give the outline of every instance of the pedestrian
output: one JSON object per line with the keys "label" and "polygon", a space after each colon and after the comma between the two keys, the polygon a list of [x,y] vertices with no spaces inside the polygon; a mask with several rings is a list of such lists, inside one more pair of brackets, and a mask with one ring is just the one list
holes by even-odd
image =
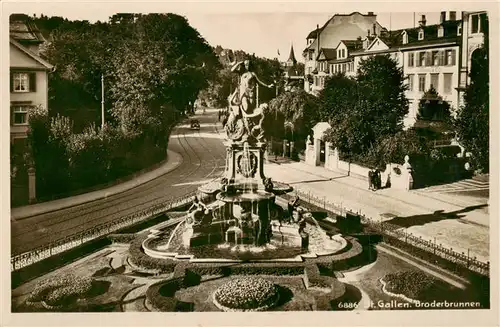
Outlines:
{"label": "pedestrian", "polygon": [[367,189],[372,190],[373,188],[373,171],[371,168],[368,172],[368,178],[369,188]]}

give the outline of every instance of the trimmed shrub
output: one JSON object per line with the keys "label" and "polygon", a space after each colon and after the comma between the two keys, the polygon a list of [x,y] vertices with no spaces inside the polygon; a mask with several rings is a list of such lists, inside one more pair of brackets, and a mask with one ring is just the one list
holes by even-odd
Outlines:
{"label": "trimmed shrub", "polygon": [[159,259],[151,257],[145,254],[142,249],[142,243],[146,238],[146,236],[138,237],[131,242],[129,249],[129,258],[133,264],[146,269],[156,269],[164,273],[169,273],[174,271],[176,265],[175,261],[167,259]]}
{"label": "trimmed shrub", "polygon": [[137,236],[136,234],[128,233],[126,234],[111,234],[107,236],[109,240],[113,242],[114,243],[130,243],[134,241]]}
{"label": "trimmed shrub", "polygon": [[162,281],[158,283],[152,285],[147,289],[146,293],[146,297],[154,308],[160,311],[165,312],[172,312],[176,311],[176,308],[179,301],[174,297],[176,291],[182,287],[182,278],[177,278],[166,281]]}

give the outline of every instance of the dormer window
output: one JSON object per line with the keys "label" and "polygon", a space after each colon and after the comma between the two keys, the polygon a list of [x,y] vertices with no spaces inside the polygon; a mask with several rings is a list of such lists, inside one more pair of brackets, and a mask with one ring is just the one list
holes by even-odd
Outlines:
{"label": "dormer window", "polygon": [[408,42],[408,35],[406,31],[404,32],[403,33],[403,44],[407,44]]}
{"label": "dormer window", "polygon": [[439,26],[438,28],[437,35],[439,38],[444,36],[444,30],[443,26]]}
{"label": "dormer window", "polygon": [[423,40],[424,38],[424,33],[423,29],[420,29],[418,33],[418,40]]}

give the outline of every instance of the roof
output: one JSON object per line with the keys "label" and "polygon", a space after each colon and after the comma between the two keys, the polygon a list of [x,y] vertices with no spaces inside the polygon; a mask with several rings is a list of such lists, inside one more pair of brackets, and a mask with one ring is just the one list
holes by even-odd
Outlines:
{"label": "roof", "polygon": [[[459,19],[454,21],[446,21],[441,24],[437,24],[426,26],[421,26],[413,28],[383,32],[379,37],[391,50],[384,50],[386,52],[397,49],[402,49],[425,46],[429,46],[446,43],[458,43],[461,41],[461,37],[457,35],[457,26],[462,23]],[[424,40],[418,40],[418,35],[421,28],[424,32]],[[408,43],[403,44],[403,35],[405,32],[408,36]],[[438,37],[438,31],[441,25],[444,33],[442,37]],[[358,54],[365,53],[365,50],[358,50],[352,54]],[[372,54],[376,52],[368,52]]]}
{"label": "roof", "polygon": [[[325,22],[321,28],[317,29],[317,28],[311,31],[306,38],[307,39],[317,39],[318,32],[321,33],[335,17],[346,16],[351,16],[356,14],[361,15],[366,17],[370,17],[377,16],[372,13],[364,14],[360,14],[362,13],[355,11],[357,12],[352,12],[349,14],[336,14],[334,15]],[[304,53],[306,50],[310,49],[311,44],[304,49]],[[385,29],[377,22],[376,22],[383,30]]]}
{"label": "roof", "polygon": [[45,39],[31,17],[24,14],[13,14],[10,16],[9,29],[10,36],[19,42],[24,43],[41,43],[45,42]]}
{"label": "roof", "polygon": [[306,39],[311,39],[311,38],[315,39],[317,37],[317,33],[318,31],[319,30],[315,29],[309,33]]}
{"label": "roof", "polygon": [[295,63],[297,62],[297,61],[294,54],[293,43],[291,46],[289,57],[287,61],[291,61]]}
{"label": "roof", "polygon": [[10,37],[10,44],[11,44],[42,65],[47,69],[50,70],[54,69],[54,66],[43,59],[39,56],[28,49],[14,39],[15,38]]}
{"label": "roof", "polygon": [[363,43],[362,40],[341,40],[341,42],[345,44],[348,50],[351,51],[356,50],[362,48]]}
{"label": "roof", "polygon": [[324,55],[326,60],[335,60],[337,56],[337,53],[336,49],[332,48],[321,48],[320,53],[319,51],[318,58],[321,53],[325,54]]}

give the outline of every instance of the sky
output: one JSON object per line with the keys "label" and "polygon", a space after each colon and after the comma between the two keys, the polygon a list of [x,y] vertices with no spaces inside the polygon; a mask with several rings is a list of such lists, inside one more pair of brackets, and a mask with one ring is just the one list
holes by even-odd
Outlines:
{"label": "sky", "polygon": [[[27,7],[25,13],[33,15],[61,16],[72,20],[107,21],[109,17],[116,13],[123,12],[172,12],[185,16],[193,27],[213,46],[220,45],[225,48],[230,48],[234,50],[243,50],[261,57],[274,58],[280,53],[279,59],[285,61],[288,57],[292,43],[297,60],[302,61],[302,51],[306,45],[306,37],[317,25],[321,26],[336,13],[347,14],[356,11],[366,14],[368,10],[374,11],[377,16],[377,20],[382,26],[392,30],[413,27],[414,21],[417,25],[421,15],[426,15],[427,24],[435,24],[439,22],[439,12],[444,9],[436,7],[435,11],[413,12],[378,12],[369,8],[366,4],[356,7],[351,5],[351,10],[343,10],[348,4],[335,3],[319,10],[312,10],[307,6],[298,7],[266,6],[264,10],[252,6],[246,7],[239,5],[238,10],[226,10],[231,7],[229,3],[223,5],[219,6],[178,6],[166,9],[162,8],[146,11],[140,7],[125,7],[114,5],[103,5],[97,10],[75,10],[75,6],[41,6],[39,10],[34,10],[33,6]],[[460,10],[452,9],[457,11],[457,17],[460,17]]]}

